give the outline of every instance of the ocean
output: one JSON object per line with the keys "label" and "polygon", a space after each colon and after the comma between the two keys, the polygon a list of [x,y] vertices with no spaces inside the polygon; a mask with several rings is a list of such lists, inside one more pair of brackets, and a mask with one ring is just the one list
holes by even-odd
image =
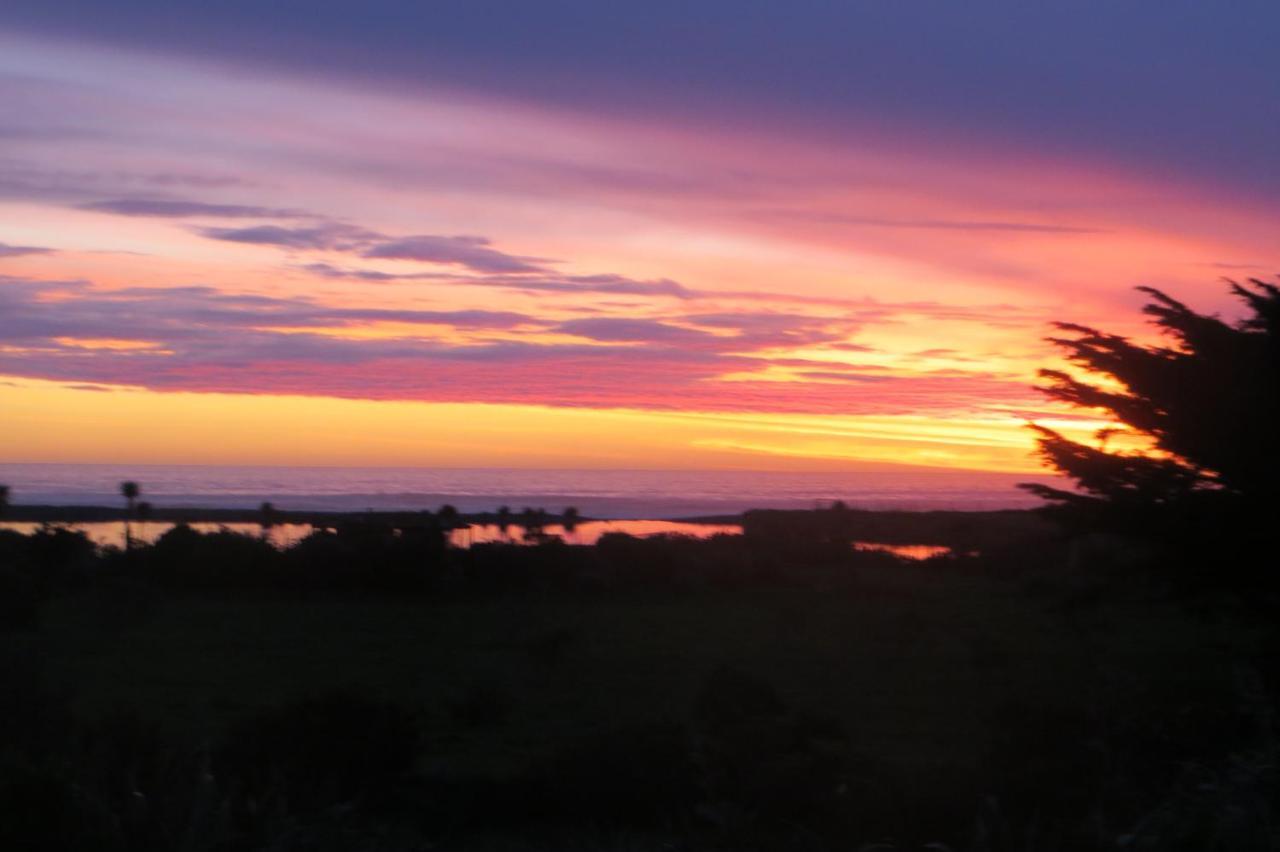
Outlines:
{"label": "ocean", "polygon": [[325,510],[338,511],[435,509],[446,502],[465,512],[489,511],[506,504],[516,511],[529,506],[555,511],[571,505],[588,517],[624,519],[671,519],[733,514],[752,508],[804,509],[841,500],[858,509],[957,509],[978,510],[1033,507],[1041,501],[1016,487],[1020,481],[1056,482],[1052,476],[961,471],[907,470],[856,472],[814,472],[482,469],[62,464],[0,463],[0,483],[10,486],[12,504],[81,505],[119,505],[119,482],[132,479],[142,486],[142,498],[159,507],[252,508],[267,500],[284,510]]}

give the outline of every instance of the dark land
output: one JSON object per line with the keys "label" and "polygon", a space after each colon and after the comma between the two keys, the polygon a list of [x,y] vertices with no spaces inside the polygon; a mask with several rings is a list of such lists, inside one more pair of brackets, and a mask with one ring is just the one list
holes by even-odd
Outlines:
{"label": "dark land", "polygon": [[[943,510],[935,511],[864,510],[847,508],[840,514],[845,530],[856,538],[886,543],[931,544],[967,549],[1041,535],[1051,535],[1053,530],[1036,512],[1021,510],[966,511]],[[438,513],[419,511],[298,511],[272,507],[271,522],[281,524],[307,524],[321,528],[334,528],[355,524],[387,525],[396,528],[438,522]],[[7,506],[0,521],[64,524],[136,520],[125,507],[32,504]],[[773,525],[786,536],[811,535],[830,520],[824,513],[808,511],[758,510],[746,513],[657,519],[700,524],[743,524],[748,517],[758,525]],[[154,507],[148,512],[147,521],[174,523],[259,523],[264,519],[261,508]],[[496,512],[459,513],[450,524],[500,524],[502,517]],[[544,513],[547,521],[559,523],[560,514]],[[520,511],[509,516],[512,523],[520,523]],[[583,515],[579,523],[597,519]]]}
{"label": "dark land", "polygon": [[[274,521],[328,527],[284,552],[254,537],[177,528],[152,545],[100,552],[78,534],[52,526],[29,536],[0,531],[0,663],[7,688],[0,697],[0,848],[87,850],[737,850],[916,849],[1274,849],[1273,620],[1269,597],[1204,583],[1178,556],[1116,536],[1068,534],[1034,512],[872,512],[747,512],[744,536],[639,539],[611,534],[589,548],[556,541],[446,548],[443,528],[495,516],[442,520],[431,513],[274,514]],[[852,548],[852,540],[950,546],[952,555],[916,562]],[[5,520],[112,520],[112,510],[12,506]],[[154,521],[259,521],[259,512],[155,511]]]}

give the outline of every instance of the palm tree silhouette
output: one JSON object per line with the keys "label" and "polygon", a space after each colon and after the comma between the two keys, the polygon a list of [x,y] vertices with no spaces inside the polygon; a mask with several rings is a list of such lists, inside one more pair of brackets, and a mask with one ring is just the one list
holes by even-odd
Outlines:
{"label": "palm tree silhouette", "polygon": [[120,484],[120,491],[126,502],[126,515],[124,521],[126,551],[132,550],[132,533],[130,522],[135,513],[137,500],[141,492],[140,486],[135,481],[125,481]]}
{"label": "palm tree silhouette", "polygon": [[497,524],[504,539],[509,538],[509,532],[513,522],[513,517],[512,512],[509,506],[503,504],[497,511]]}
{"label": "palm tree silhouette", "polygon": [[5,515],[10,504],[10,487],[7,485],[0,485],[0,518]]}

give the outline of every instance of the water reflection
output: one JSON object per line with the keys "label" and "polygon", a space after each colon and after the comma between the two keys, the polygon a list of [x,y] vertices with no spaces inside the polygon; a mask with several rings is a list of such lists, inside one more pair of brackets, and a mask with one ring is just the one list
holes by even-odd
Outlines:
{"label": "water reflection", "polygon": [[[568,544],[579,545],[594,545],[606,533],[623,533],[638,537],[669,534],[706,538],[719,534],[739,535],[743,532],[741,525],[723,524],[703,524],[673,521],[641,520],[610,520],[606,521],[588,521],[577,524],[572,532],[566,531],[562,525],[550,524],[543,528],[543,535],[558,537]],[[532,543],[526,529],[516,523],[504,529],[496,525],[476,525],[452,531],[450,539],[454,546],[466,548],[474,544],[499,542]]]}
{"label": "water reflection", "polygon": [[[125,543],[123,522],[116,521],[57,524],[55,526],[82,532],[99,547],[123,548]],[[292,546],[312,532],[313,528],[310,524],[277,524],[269,528],[265,537],[272,545],[282,549]],[[194,522],[189,524],[192,529],[205,534],[224,530],[230,532],[256,537],[263,537],[263,528],[260,524],[235,522],[227,523]],[[147,522],[133,521],[131,525],[134,544],[152,544],[176,525],[168,522]],[[41,528],[42,524],[35,522],[2,522],[0,529],[13,530],[23,534],[30,534]]]}
{"label": "water reflection", "polygon": [[892,544],[859,541],[852,544],[855,550],[886,552],[905,559],[917,561],[953,554],[952,548],[945,546],[917,544],[910,545]]}
{"label": "water reflection", "polygon": [[[478,524],[452,530],[448,537],[453,547],[468,548],[477,544],[503,542],[518,544],[532,544],[552,536],[572,545],[595,545],[604,534],[619,533],[640,537],[669,534],[706,538],[719,534],[742,535],[742,526],[734,524],[704,524],[674,521],[644,520],[606,520],[581,522],[570,533],[560,524],[550,524],[544,527],[541,536],[530,536],[525,527],[516,523],[503,528],[495,524]],[[921,560],[952,554],[952,549],[944,546],[917,544],[910,545],[857,541],[852,546],[858,550],[886,552],[905,559]],[[83,532],[99,547],[124,548],[124,527],[119,520],[60,524],[56,525]],[[264,538],[274,546],[283,550],[292,546],[313,532],[313,525],[281,523],[268,528]],[[220,523],[196,522],[189,525],[201,534],[225,531],[262,538],[265,532],[260,524],[247,522]],[[132,524],[134,542],[152,544],[175,525],[168,522],[136,522]],[[0,528],[30,535],[42,526],[38,522],[0,522]]]}
{"label": "water reflection", "polygon": [[[560,525],[552,524],[543,528],[543,535],[559,537],[568,544],[593,545],[606,533],[617,532],[641,537],[662,534],[676,534],[704,538],[719,534],[742,534],[740,525],[713,525],[667,521],[618,520],[584,522],[576,526],[573,532],[568,532]],[[474,525],[450,531],[450,544],[462,548],[489,542],[534,543],[522,525],[510,525],[505,531],[496,525]],[[123,523],[118,521],[104,521],[60,524],[56,526],[84,532],[97,546],[123,548],[125,540]],[[268,529],[265,537],[272,545],[282,549],[290,547],[311,533],[314,528],[309,524],[276,524]],[[263,536],[263,527],[256,523],[218,523],[196,522],[188,525],[198,532],[210,533],[222,530],[257,537]],[[168,522],[134,522],[132,526],[134,542],[152,544],[175,525]],[[0,528],[30,535],[42,525],[35,522],[0,522]]]}

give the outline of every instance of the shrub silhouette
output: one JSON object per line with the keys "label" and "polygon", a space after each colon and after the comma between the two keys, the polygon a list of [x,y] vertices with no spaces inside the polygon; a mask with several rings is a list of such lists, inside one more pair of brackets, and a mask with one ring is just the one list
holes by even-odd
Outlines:
{"label": "shrub silhouette", "polygon": [[32,561],[40,570],[53,572],[69,578],[76,573],[85,570],[94,560],[96,549],[92,541],[82,532],[55,525],[44,525],[31,536],[31,549]]}
{"label": "shrub silhouette", "polygon": [[[52,594],[80,586],[90,575],[98,560],[96,548],[85,534],[59,526],[46,524],[27,536],[10,531],[0,531],[0,573],[6,574],[6,587],[12,589],[14,594],[25,600],[31,593],[42,599]],[[18,600],[4,602],[17,606]]]}
{"label": "shrub silhouette", "polygon": [[443,563],[445,548],[444,531],[434,519],[426,518],[398,527],[373,522],[342,524],[336,531],[316,530],[285,553],[288,574],[293,584],[331,590],[360,590],[383,593],[406,593],[428,589],[436,578],[435,571]]}
{"label": "shrub silhouette", "polygon": [[152,580],[158,584],[194,588],[261,586],[267,583],[280,560],[280,554],[261,539],[224,530],[203,534],[184,524],[180,524],[165,532],[151,547],[138,549],[134,555],[146,565]]}

